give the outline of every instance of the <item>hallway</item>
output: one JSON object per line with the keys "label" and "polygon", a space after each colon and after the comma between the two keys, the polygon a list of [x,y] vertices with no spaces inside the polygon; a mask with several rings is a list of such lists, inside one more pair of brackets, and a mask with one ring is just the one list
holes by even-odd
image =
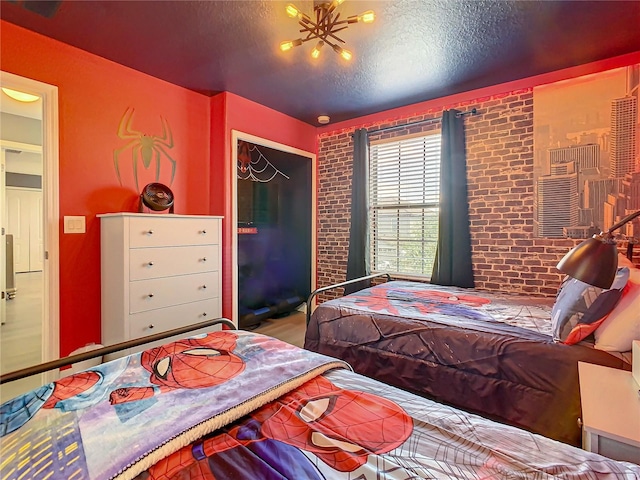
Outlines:
{"label": "hallway", "polygon": [[[41,362],[42,326],[43,272],[30,272],[16,274],[16,294],[14,298],[6,301],[6,315],[5,322],[0,328],[0,373],[5,373],[37,364]],[[0,388],[0,401],[5,401],[33,388],[41,384],[40,375],[1,385]]]}

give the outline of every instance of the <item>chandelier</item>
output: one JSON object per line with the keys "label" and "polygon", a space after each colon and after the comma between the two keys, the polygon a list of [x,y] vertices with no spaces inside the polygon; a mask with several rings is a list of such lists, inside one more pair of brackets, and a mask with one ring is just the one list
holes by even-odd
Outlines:
{"label": "chandelier", "polygon": [[335,12],[336,8],[346,0],[334,0],[329,2],[314,5],[315,21],[307,15],[303,13],[293,4],[287,4],[286,13],[293,18],[297,17],[301,33],[307,35],[294,40],[285,41],[280,44],[281,51],[287,51],[308,41],[316,39],[319,40],[311,53],[312,58],[317,59],[324,44],[328,45],[345,60],[351,60],[352,53],[338,44],[346,42],[335,34],[345,29],[351,24],[360,22],[367,23],[373,22],[375,18],[374,12],[370,10],[358,15],[348,17],[340,21],[340,13]]}

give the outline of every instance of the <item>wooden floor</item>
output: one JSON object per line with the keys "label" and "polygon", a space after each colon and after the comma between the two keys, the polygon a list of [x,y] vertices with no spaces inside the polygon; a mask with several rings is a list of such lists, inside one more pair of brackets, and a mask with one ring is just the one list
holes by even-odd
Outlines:
{"label": "wooden floor", "polygon": [[304,312],[294,311],[288,316],[276,319],[269,319],[262,322],[257,328],[251,329],[252,331],[273,337],[299,347],[303,347],[306,328],[306,315]]}
{"label": "wooden floor", "polygon": [[[5,323],[0,326],[0,372],[5,373],[38,364],[42,361],[42,326],[43,272],[30,272],[16,274],[16,294],[14,298],[6,301],[6,312]],[[3,402],[40,385],[43,380],[37,375],[25,379],[12,382],[0,386],[0,402]]]}

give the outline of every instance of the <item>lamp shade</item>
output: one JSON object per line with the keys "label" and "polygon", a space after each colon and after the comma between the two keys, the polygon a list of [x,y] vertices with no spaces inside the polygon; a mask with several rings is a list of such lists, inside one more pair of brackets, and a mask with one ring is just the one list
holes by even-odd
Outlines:
{"label": "lamp shade", "polygon": [[585,283],[598,287],[606,289],[610,288],[614,280],[617,269],[617,260],[618,252],[615,242],[610,236],[606,235],[595,235],[579,244],[567,253],[557,265],[557,269],[562,272]]}

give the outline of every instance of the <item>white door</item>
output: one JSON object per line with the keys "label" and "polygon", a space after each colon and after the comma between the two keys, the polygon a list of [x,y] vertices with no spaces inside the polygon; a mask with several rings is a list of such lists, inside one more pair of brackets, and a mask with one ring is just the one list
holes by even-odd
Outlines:
{"label": "white door", "polygon": [[7,227],[6,234],[13,235],[13,248],[14,270],[17,273],[29,272],[29,221],[30,217],[28,209],[26,195],[22,195],[22,191],[6,187],[7,216]]}
{"label": "white door", "polygon": [[7,215],[7,234],[13,235],[14,253],[14,268],[16,273],[41,271],[43,266],[43,242],[42,191],[29,189],[6,187]]}

